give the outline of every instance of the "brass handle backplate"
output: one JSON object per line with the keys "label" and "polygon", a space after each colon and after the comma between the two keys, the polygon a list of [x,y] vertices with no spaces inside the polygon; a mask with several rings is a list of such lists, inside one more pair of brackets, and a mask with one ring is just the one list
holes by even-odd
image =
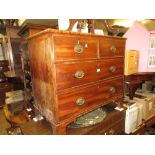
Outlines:
{"label": "brass handle backplate", "polygon": [[111,93],[115,93],[116,92],[116,88],[115,87],[111,87],[110,90]]}
{"label": "brass handle backplate", "polygon": [[117,69],[116,66],[111,66],[109,69],[110,72],[116,72]]}
{"label": "brass handle backplate", "polygon": [[115,46],[113,46],[115,45],[111,46],[110,50],[113,52],[117,52],[115,51],[117,50]]}
{"label": "brass handle backplate", "polygon": [[82,45],[78,44],[76,46],[75,44],[74,51],[77,53],[82,53],[84,50]]}
{"label": "brass handle backplate", "polygon": [[77,72],[76,70],[75,77],[78,78],[83,78],[84,76],[84,71],[80,70],[78,70]]}
{"label": "brass handle backplate", "polygon": [[86,103],[84,102],[86,102],[84,98],[81,97],[76,100],[76,104],[80,106],[84,104]]}

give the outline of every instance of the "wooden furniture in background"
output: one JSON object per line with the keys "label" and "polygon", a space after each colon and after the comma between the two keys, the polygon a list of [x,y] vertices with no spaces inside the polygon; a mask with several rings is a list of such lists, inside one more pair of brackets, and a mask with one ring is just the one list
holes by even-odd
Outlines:
{"label": "wooden furniture in background", "polygon": [[151,80],[154,78],[155,78],[155,73],[153,72],[140,72],[126,76],[125,77],[125,82],[127,86],[127,87],[129,90],[129,96],[131,100],[132,100],[135,94],[135,90],[136,91],[139,86],[140,88],[140,86],[144,81]]}
{"label": "wooden furniture in background", "polygon": [[23,72],[21,71],[8,71],[4,73],[6,78],[7,78],[8,83],[9,83],[13,85],[13,89],[16,90],[23,90],[24,87],[23,82]]}
{"label": "wooden furniture in background", "polygon": [[27,23],[26,24],[24,23],[21,27],[19,31],[18,30],[18,35],[25,39],[30,36],[39,32],[45,29],[50,28],[50,26],[44,25],[35,24]]}
{"label": "wooden furniture in background", "polygon": [[12,135],[17,134],[22,134],[22,132],[20,128],[20,125],[25,123],[31,120],[29,119],[31,118],[29,118],[27,113],[24,111],[21,112],[17,114],[16,115],[9,110],[7,105],[5,104],[3,107],[4,114],[6,119],[10,125],[12,127],[10,127],[6,129],[8,134],[14,134]]}
{"label": "wooden furniture in background", "polygon": [[5,75],[4,76],[4,72],[9,71],[9,64],[8,60],[1,60],[0,63],[0,82],[4,82],[8,80],[7,79]]}
{"label": "wooden furniture in background", "polygon": [[142,125],[141,125],[135,130],[136,131],[131,134],[133,135],[144,135],[147,130],[152,126],[155,124],[155,116],[153,116],[149,118],[145,120],[144,119]]}
{"label": "wooden furniture in background", "polygon": [[13,85],[7,82],[2,82],[4,83],[0,83],[0,108],[2,108],[5,103],[5,93],[9,91],[13,90]]}
{"label": "wooden furniture in background", "polygon": [[8,60],[1,60],[0,63],[0,107],[2,107],[4,105],[5,101],[5,94],[7,91],[11,91],[13,89],[13,85],[7,82],[7,79],[4,73],[5,72],[9,70],[9,64]]}
{"label": "wooden furniture in background", "polygon": [[6,26],[6,36],[8,39],[8,50],[9,54],[10,70],[12,71],[21,70],[21,57],[19,49],[20,41],[20,36],[17,34],[19,30],[19,27],[16,27]]}
{"label": "wooden furniture in background", "polygon": [[[0,48],[1,52],[0,59],[0,107],[4,107],[3,106],[5,103],[5,94],[8,90],[9,91],[13,90],[13,84],[8,82],[8,78],[5,76],[5,72],[7,72],[12,69],[14,68],[13,55],[11,45],[12,42],[10,42],[10,36],[7,36],[4,32],[4,35],[0,35]],[[9,27],[5,28],[5,31],[12,29],[10,27],[8,28]],[[13,34],[11,34],[15,31],[9,31],[12,38]],[[13,43],[12,45],[14,45]]]}
{"label": "wooden furniture in background", "polygon": [[[117,37],[112,37],[90,34],[75,33],[67,31],[61,31],[49,29],[29,37],[28,44],[29,49],[30,63],[32,82],[33,93],[36,106],[51,124],[53,129],[53,134],[66,134],[66,127],[78,117],[89,112],[112,102],[121,104],[124,96],[124,80],[123,76],[124,66],[124,57],[125,39]],[[115,121],[110,125],[113,125],[117,122]],[[124,119],[121,117],[118,121]],[[122,116],[121,112],[118,113]],[[115,119],[114,115],[113,119]]]}
{"label": "wooden furniture in background", "polygon": [[20,48],[21,56],[22,66],[22,70],[24,74],[23,76],[24,84],[25,101],[26,104],[27,102],[27,107],[35,108],[33,106],[33,94],[32,89],[31,74],[29,62],[29,56],[28,47],[28,43],[26,38],[45,29],[50,27],[48,26],[35,24],[27,23],[26,24],[24,23],[21,27],[18,33],[18,34],[21,38]]}

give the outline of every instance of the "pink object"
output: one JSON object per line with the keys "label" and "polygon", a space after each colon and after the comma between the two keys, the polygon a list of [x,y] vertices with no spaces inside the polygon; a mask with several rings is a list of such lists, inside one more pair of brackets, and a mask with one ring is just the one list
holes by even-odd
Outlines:
{"label": "pink object", "polygon": [[138,72],[153,72],[155,71],[155,67],[148,67],[149,54],[150,55],[155,55],[155,49],[150,49],[150,37],[155,37],[155,30],[153,31],[148,31],[143,25],[136,21],[131,28],[128,29],[128,30],[123,37],[127,38],[126,43],[126,51],[129,50],[138,50],[139,52],[139,61]]}

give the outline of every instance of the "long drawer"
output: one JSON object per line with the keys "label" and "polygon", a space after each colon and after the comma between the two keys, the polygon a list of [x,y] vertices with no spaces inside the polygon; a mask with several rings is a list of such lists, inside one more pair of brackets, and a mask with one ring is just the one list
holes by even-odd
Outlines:
{"label": "long drawer", "polygon": [[71,117],[74,115],[78,115],[83,112],[93,107],[98,107],[105,104],[110,100],[112,100],[114,97],[115,99],[119,96],[123,97],[123,78],[115,78],[117,79],[107,81],[102,83],[84,88],[83,87],[77,90],[78,89],[71,91],[73,92],[66,92],[57,94],[57,98],[58,116],[58,120],[60,121]]}
{"label": "long drawer", "polygon": [[67,60],[67,61],[71,59],[72,60],[88,59],[97,58],[98,45],[98,41],[97,39],[93,39],[88,37],[70,36],[54,36],[54,43],[55,59],[59,61],[59,60],[63,61]]}
{"label": "long drawer", "polygon": [[124,134],[124,131],[125,121],[126,120],[122,119],[121,120],[113,122],[113,124],[109,124],[106,126],[103,125],[105,124],[101,124],[99,127],[92,131],[88,133],[85,134],[91,135],[89,134],[93,135],[91,134],[102,135],[120,135]]}
{"label": "long drawer", "polygon": [[102,58],[103,57],[111,57],[124,56],[125,45],[125,41],[124,39],[108,38],[109,37],[100,39],[99,44],[100,57]]}
{"label": "long drawer", "polygon": [[57,89],[59,90],[77,86],[79,85],[86,84],[92,82],[109,78],[123,75],[123,69],[124,59],[122,58],[116,58],[118,59],[113,59],[94,61],[87,61],[75,63],[70,63],[56,64],[56,75]]}

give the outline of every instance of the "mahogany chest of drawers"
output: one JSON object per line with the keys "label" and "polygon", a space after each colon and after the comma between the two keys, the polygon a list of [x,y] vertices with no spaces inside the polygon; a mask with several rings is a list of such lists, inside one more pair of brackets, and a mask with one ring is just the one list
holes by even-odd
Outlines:
{"label": "mahogany chest of drawers", "polygon": [[34,96],[35,104],[40,112],[45,116],[47,120],[51,123],[54,134],[66,134],[66,126],[70,123],[76,120],[76,118],[82,115],[112,102],[120,102],[123,100],[124,92],[124,85],[123,87],[124,80],[123,76],[124,64],[124,56],[125,40],[124,38],[104,36],[91,34],[85,34],[72,32],[47,29],[28,38],[28,44],[29,52],[32,83],[32,87]]}

